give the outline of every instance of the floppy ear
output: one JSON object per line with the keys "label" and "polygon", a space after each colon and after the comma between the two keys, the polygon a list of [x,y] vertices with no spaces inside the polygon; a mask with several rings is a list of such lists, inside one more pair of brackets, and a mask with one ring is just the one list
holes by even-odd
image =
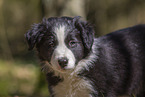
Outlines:
{"label": "floppy ear", "polygon": [[84,48],[85,46],[85,53],[88,54],[91,50],[94,40],[94,30],[92,26],[88,23],[84,21],[79,20],[80,17],[78,16],[76,17],[74,17],[74,22],[76,23],[74,23],[76,28],[80,31],[81,37],[83,42]]}
{"label": "floppy ear", "polygon": [[43,35],[43,31],[42,33],[43,29],[43,25],[41,24],[34,24],[31,30],[28,31],[25,35],[25,37],[29,47],[29,50],[32,50],[37,42],[40,41]]}

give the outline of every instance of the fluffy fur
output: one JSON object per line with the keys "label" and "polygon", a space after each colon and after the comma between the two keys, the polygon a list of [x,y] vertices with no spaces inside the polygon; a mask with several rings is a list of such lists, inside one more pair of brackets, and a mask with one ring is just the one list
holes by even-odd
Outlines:
{"label": "fluffy fur", "polygon": [[39,58],[43,64],[41,69],[46,72],[46,76],[48,83],[50,92],[52,97],[116,97],[126,95],[134,95],[137,97],[145,97],[145,25],[139,25],[119,30],[98,38],[94,38],[94,31],[92,26],[86,22],[79,19],[81,17],[73,17],[75,18],[67,17],[51,17],[53,18],[44,19],[41,23],[33,25],[32,29],[28,31],[25,35],[27,41],[29,46],[29,50],[32,50],[35,46],[37,49]]}

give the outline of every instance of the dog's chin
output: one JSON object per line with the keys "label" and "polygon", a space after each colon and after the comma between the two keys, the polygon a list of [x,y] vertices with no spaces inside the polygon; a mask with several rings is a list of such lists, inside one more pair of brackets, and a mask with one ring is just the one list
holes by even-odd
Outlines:
{"label": "dog's chin", "polygon": [[57,67],[55,64],[55,66],[51,64],[51,68],[55,71],[59,72],[60,73],[66,73],[74,70],[74,67],[71,67],[67,66],[63,68],[61,66],[57,65]]}
{"label": "dog's chin", "polygon": [[59,66],[58,65],[56,69],[62,71],[66,72],[69,71],[73,70],[75,68],[66,67],[62,68]]}

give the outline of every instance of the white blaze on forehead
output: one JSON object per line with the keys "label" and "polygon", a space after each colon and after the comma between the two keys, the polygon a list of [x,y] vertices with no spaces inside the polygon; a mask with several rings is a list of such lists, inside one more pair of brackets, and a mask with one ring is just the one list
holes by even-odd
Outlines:
{"label": "white blaze on forehead", "polygon": [[66,69],[70,69],[74,68],[75,64],[75,59],[74,55],[70,49],[68,49],[65,43],[66,33],[66,26],[65,25],[61,25],[61,26],[55,28],[54,31],[55,32],[57,37],[58,45],[54,51],[52,56],[51,61],[52,66],[55,66],[53,67],[58,68],[58,64],[59,66],[58,62],[58,58],[60,58],[60,59],[64,57],[66,57],[68,59],[68,63],[66,67],[64,68]]}
{"label": "white blaze on forehead", "polygon": [[[58,26],[60,27],[56,27],[55,30],[56,36],[57,34],[58,45],[57,49],[60,49],[58,51],[60,55],[61,53],[61,55],[65,54],[65,51],[66,47],[64,42],[65,38],[65,26]],[[60,56],[59,55],[59,57],[60,57]],[[62,57],[63,57],[63,56],[62,55]]]}

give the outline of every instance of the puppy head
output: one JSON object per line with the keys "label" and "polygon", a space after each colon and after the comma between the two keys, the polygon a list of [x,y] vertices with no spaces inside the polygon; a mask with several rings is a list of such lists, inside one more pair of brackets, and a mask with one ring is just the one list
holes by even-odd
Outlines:
{"label": "puppy head", "polygon": [[80,17],[73,17],[75,18],[67,17],[59,17],[61,18],[56,17],[52,17],[52,18],[45,19],[41,22],[43,23],[35,24],[32,29],[28,31],[25,35],[27,41],[29,46],[29,50],[31,50],[36,46],[38,53],[39,58],[43,61],[47,61],[51,67],[52,67],[57,70],[73,70],[79,61],[86,57],[90,53],[92,46],[94,38],[94,31],[92,27],[86,22],[79,20]]}

